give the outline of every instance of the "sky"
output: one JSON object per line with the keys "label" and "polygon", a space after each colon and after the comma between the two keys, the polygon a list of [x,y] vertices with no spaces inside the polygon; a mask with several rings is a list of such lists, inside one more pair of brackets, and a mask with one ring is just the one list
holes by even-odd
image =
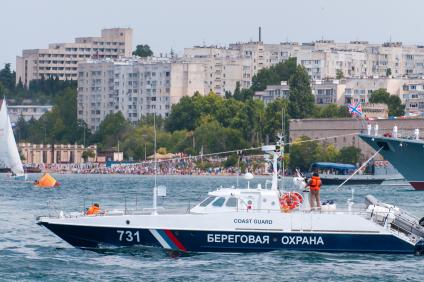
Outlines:
{"label": "sky", "polygon": [[255,0],[148,0],[18,0],[0,0],[0,28],[2,40],[0,46],[0,68],[6,63],[11,63],[14,69],[17,54],[21,55],[23,49],[46,48],[49,43],[64,42],[73,42],[75,37],[90,36],[100,36],[101,28],[128,27],[133,28],[133,44],[148,44],[156,54],[169,53],[171,48],[178,54],[182,54],[184,48],[203,44],[224,46],[234,42],[258,40],[258,27],[262,26],[262,40],[266,43],[277,43],[285,41],[310,42],[321,39],[330,39],[339,42],[347,42],[353,40],[366,40],[375,44],[390,41],[402,41],[407,44],[424,44],[424,22],[422,14],[424,10],[424,1],[418,0],[308,0]]}

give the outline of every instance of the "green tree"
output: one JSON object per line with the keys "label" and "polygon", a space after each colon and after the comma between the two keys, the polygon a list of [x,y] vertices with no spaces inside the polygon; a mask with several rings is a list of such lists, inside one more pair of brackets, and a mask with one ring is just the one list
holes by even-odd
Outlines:
{"label": "green tree", "polygon": [[369,100],[370,103],[383,103],[387,105],[389,110],[389,115],[392,116],[400,116],[404,115],[404,110],[405,106],[402,103],[399,97],[395,95],[390,95],[390,93],[388,93],[386,89],[379,89],[371,93]]}
{"label": "green tree", "polygon": [[5,64],[4,68],[0,70],[0,82],[8,91],[12,92],[15,88],[15,77],[16,75],[14,71],[12,72],[10,63],[6,63],[8,64]]}
{"label": "green tree", "polygon": [[140,57],[148,57],[153,56],[153,53],[149,46],[149,45],[145,44],[147,45],[138,45],[137,44],[136,49],[132,54]]}
{"label": "green tree", "polygon": [[340,149],[339,154],[338,161],[344,163],[356,164],[360,162],[359,161],[361,156],[361,151],[360,149],[353,146],[350,146],[346,147],[342,147],[344,148]]}
{"label": "green tree", "polygon": [[311,90],[308,74],[303,66],[298,66],[289,81],[290,88],[289,97],[289,103],[288,108],[289,114],[291,118],[299,119],[311,117],[314,111],[314,97]]}
{"label": "green tree", "polygon": [[392,71],[391,68],[387,68],[386,71],[386,76],[388,77],[392,75]]}
{"label": "green tree", "polygon": [[117,145],[118,141],[122,141],[124,138],[124,136],[130,132],[132,128],[129,122],[126,120],[121,112],[118,112],[113,114],[108,114],[105,118],[101,123],[98,130],[93,137],[95,142],[99,142],[99,147],[101,150],[110,148]]}
{"label": "green tree", "polygon": [[388,102],[389,114],[391,116],[403,116],[405,113],[405,105],[404,105],[399,97],[395,95],[391,95],[389,98]]}
{"label": "green tree", "polygon": [[332,144],[330,144],[326,146],[321,147],[324,149],[322,161],[333,162],[337,162],[337,161],[339,157],[339,150]]}
{"label": "green tree", "polygon": [[232,120],[230,127],[241,131],[244,139],[250,142],[250,144],[257,144],[261,143],[261,139],[263,132],[263,126],[265,113],[264,109],[264,105],[262,101],[258,100],[247,100],[237,112]]}
{"label": "green tree", "polygon": [[[288,107],[288,101],[285,99],[277,99],[267,105],[265,111],[265,115],[263,127],[264,137],[268,136],[267,140],[271,141],[276,141],[277,134],[281,134],[282,128],[282,120],[284,119],[285,123],[284,127],[286,131],[282,134],[288,135],[289,124]],[[283,108],[285,114],[283,118]]]}
{"label": "green tree", "polygon": [[82,154],[82,159],[83,157],[84,162],[87,162],[89,158],[93,158],[95,157],[95,153],[93,151],[89,150],[85,150]]}
{"label": "green tree", "polygon": [[319,109],[319,117],[322,118],[332,118],[337,117],[339,113],[338,108],[339,107],[335,104],[330,104],[325,106],[324,106]]}
{"label": "green tree", "polygon": [[190,130],[195,130],[197,120],[199,119],[201,114],[198,106],[196,107],[195,99],[197,98],[201,100],[201,96],[199,92],[196,92],[193,97],[184,96],[184,97],[180,99],[179,103],[172,105],[171,111],[168,118],[166,122],[166,129],[172,132],[172,131],[185,129]]}
{"label": "green tree", "polygon": [[196,152],[200,151],[203,146],[203,153],[209,153],[216,152],[246,148],[247,144],[239,130],[231,128],[224,128],[218,121],[211,119],[213,120],[206,120],[194,131],[194,135],[196,139]]}
{"label": "green tree", "polygon": [[345,106],[340,106],[336,104],[329,104],[321,107],[317,107],[317,110],[315,114],[315,117],[320,118],[337,118],[350,117],[350,115],[347,107]]}
{"label": "green tree", "polygon": [[320,160],[322,151],[322,147],[319,143],[315,141],[311,141],[310,137],[303,136],[298,139],[294,141],[292,145],[290,145],[289,167],[292,169],[298,168],[302,171],[307,171],[312,163]]}
{"label": "green tree", "polygon": [[252,84],[250,89],[254,92],[257,91],[262,91],[269,85],[279,85],[283,81],[288,81],[291,76],[296,70],[296,58],[290,58],[283,62],[277,64],[269,68],[265,68],[260,70],[257,74],[253,76],[252,80]]}

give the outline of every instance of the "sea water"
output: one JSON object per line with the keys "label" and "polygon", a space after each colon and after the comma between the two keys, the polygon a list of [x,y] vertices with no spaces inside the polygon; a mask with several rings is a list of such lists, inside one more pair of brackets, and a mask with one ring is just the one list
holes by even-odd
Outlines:
{"label": "sea water", "polygon": [[[36,223],[36,216],[56,213],[61,210],[66,212],[82,210],[93,202],[98,202],[105,209],[119,208],[138,209],[151,207],[152,186],[155,180],[150,176],[122,175],[59,175],[54,175],[63,185],[58,189],[44,189],[36,188],[27,183],[7,180],[6,175],[0,175],[0,281],[175,281],[350,281],[424,281],[424,257],[409,255],[304,252],[288,251],[276,251],[264,253],[233,254],[217,253],[205,253],[180,256],[171,256],[159,248],[132,247],[102,250],[98,252],[76,249]],[[169,208],[188,208],[206,197],[207,192],[221,186],[236,185],[236,177],[220,177],[160,176],[157,183],[167,187],[167,196],[158,200],[160,205]],[[401,185],[389,185],[355,186],[355,201],[362,204],[364,195],[372,194],[382,201],[395,204],[420,217],[424,216],[424,192],[414,191],[410,186]],[[346,201],[351,195],[351,186],[346,186],[335,192],[333,187],[322,187],[321,200],[335,200],[338,207],[346,206]],[[251,187],[261,183],[264,188],[266,178],[258,177],[249,183]],[[246,181],[240,178],[240,186],[247,186]],[[31,175],[30,178],[36,179],[37,175]]]}

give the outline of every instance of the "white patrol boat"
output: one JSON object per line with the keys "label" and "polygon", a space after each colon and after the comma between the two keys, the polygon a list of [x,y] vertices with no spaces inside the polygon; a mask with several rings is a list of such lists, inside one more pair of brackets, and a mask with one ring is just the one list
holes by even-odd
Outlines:
{"label": "white patrol boat", "polygon": [[[333,204],[323,205],[320,210],[310,210],[306,191],[302,197],[300,193],[283,191],[278,188],[277,160],[281,156],[280,145],[266,145],[262,148],[271,160],[273,167],[272,181],[268,180],[264,187],[260,186],[243,188],[220,188],[210,193],[206,199],[194,207],[182,213],[173,213],[164,209],[156,209],[156,199],[159,188],[154,188],[153,208],[142,212],[112,211],[94,215],[87,215],[83,212],[67,214],[61,213],[57,216],[41,217],[37,219],[38,224],[44,226],[74,247],[94,249],[112,246],[129,246],[138,245],[160,247],[169,250],[184,252],[242,252],[284,250],[341,252],[413,253],[418,254],[424,253],[424,229],[417,218],[413,217],[397,207],[379,202],[372,196],[367,196],[365,205],[354,204],[350,198],[346,209],[340,209]],[[303,190],[305,186],[304,179],[294,178]]]}

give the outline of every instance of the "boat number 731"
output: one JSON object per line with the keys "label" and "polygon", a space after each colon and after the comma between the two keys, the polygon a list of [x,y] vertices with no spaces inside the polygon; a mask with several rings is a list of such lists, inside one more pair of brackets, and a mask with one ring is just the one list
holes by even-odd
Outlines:
{"label": "boat number 731", "polygon": [[132,241],[139,242],[140,242],[140,238],[139,231],[135,231],[135,232],[128,230],[127,231],[121,230],[117,230],[117,232],[119,235],[119,241],[134,242]]}

